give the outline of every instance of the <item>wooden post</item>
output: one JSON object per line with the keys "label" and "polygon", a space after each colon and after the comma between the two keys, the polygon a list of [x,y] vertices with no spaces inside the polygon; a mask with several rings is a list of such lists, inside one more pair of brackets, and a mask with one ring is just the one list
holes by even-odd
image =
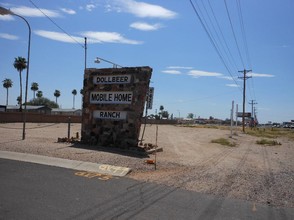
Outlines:
{"label": "wooden post", "polygon": [[155,150],[155,158],[154,163],[155,169],[156,171],[157,165],[156,167],[157,163],[157,146],[158,132],[158,125],[156,125],[156,135]]}

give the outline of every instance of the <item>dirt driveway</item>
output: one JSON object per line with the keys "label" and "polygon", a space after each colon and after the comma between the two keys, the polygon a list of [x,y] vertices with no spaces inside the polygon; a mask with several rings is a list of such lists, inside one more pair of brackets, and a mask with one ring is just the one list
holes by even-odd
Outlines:
{"label": "dirt driveway", "polygon": [[[284,138],[276,140],[283,145],[269,146],[256,145],[256,141],[262,139],[239,132],[233,136],[232,142],[238,143],[236,147],[230,147],[212,143],[211,140],[219,138],[229,138],[230,130],[210,129],[191,127],[183,127],[164,125],[158,127],[159,131],[158,146],[163,147],[164,152],[157,154],[158,164],[158,171],[145,173],[136,173],[130,174],[133,178],[152,181],[175,186],[190,190],[217,195],[225,197],[239,198],[264,203],[270,205],[294,207],[294,142]],[[149,126],[147,129],[146,141],[154,142],[156,125]]]}
{"label": "dirt driveway", "polygon": [[[0,150],[23,152],[63,158],[131,167],[133,170],[128,176],[137,180],[150,181],[190,190],[226,197],[236,198],[269,205],[294,208],[294,142],[286,138],[276,139],[283,145],[271,146],[256,145],[256,141],[261,139],[239,132],[230,139],[236,143],[237,147],[230,147],[212,143],[211,140],[219,138],[229,138],[230,130],[213,129],[192,127],[182,127],[171,125],[158,125],[158,146],[163,148],[163,152],[157,153],[157,167],[155,171],[153,166],[145,163],[146,158],[120,153],[108,152],[104,150],[100,151],[66,143],[56,143],[58,137],[67,137],[67,124],[27,124],[27,140],[21,140],[21,131],[22,125],[18,123],[0,124]],[[156,125],[147,125],[143,142],[155,144],[156,140]],[[71,124],[71,135],[80,132],[80,124]],[[154,155],[149,156],[153,159]]]}

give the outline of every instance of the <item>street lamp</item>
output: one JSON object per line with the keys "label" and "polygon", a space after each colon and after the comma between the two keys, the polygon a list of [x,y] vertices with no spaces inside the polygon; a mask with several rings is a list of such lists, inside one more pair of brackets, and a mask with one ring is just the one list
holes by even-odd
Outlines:
{"label": "street lamp", "polygon": [[0,15],[13,15],[18,17],[25,21],[26,25],[27,24],[29,31],[28,42],[27,63],[26,80],[25,95],[25,99],[23,117],[23,133],[22,138],[24,141],[25,137],[26,119],[27,107],[27,102],[28,84],[29,71],[30,57],[30,51],[31,33],[31,28],[27,20],[23,17],[5,8],[1,7],[0,8]]}
{"label": "street lamp", "polygon": [[117,68],[118,67],[122,68],[122,66],[112,62],[99,57],[96,57],[96,60],[93,62],[98,63],[102,62],[101,61],[101,60],[105,62],[109,63],[113,65],[113,68]]}

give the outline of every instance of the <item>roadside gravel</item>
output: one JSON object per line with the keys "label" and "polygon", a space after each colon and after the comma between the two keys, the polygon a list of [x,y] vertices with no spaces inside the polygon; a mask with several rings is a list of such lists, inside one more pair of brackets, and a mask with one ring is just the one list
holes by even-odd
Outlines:
{"label": "roadside gravel", "polygon": [[[27,123],[26,140],[21,140],[22,134],[22,123],[11,123],[7,124],[0,124],[0,150],[20,152],[77,160],[128,167],[133,170],[127,177],[143,181],[149,181],[194,191],[216,195],[222,197],[236,198],[269,205],[274,206],[294,208],[294,142],[285,138],[276,139],[283,145],[273,146],[261,146],[256,144],[257,138],[241,133],[233,136],[232,141],[236,143],[237,147],[228,147],[217,144],[211,143],[211,139],[228,138],[230,133],[228,130],[184,127],[169,125],[159,125],[157,145],[163,148],[163,152],[158,152],[156,156],[157,162],[156,171],[154,165],[144,163],[148,159],[154,159],[155,155],[150,155],[150,158],[127,152],[94,147],[77,144],[63,143],[57,143],[58,137],[67,137],[67,124]],[[147,125],[145,130],[144,143],[156,143],[156,125]],[[75,136],[80,130],[80,124],[71,124],[71,136]]]}

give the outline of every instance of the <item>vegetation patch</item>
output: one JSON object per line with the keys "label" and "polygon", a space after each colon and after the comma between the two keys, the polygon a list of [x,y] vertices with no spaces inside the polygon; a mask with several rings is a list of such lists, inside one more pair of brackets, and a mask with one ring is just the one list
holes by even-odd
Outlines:
{"label": "vegetation patch", "polygon": [[220,139],[215,139],[210,142],[213,143],[217,143],[225,146],[234,147],[238,145],[234,142],[230,142],[228,139],[222,138],[218,138]]}
{"label": "vegetation patch", "polygon": [[260,145],[274,146],[277,145],[281,145],[281,143],[280,143],[275,140],[262,139],[255,142]]}
{"label": "vegetation patch", "polygon": [[186,127],[199,128],[213,129],[228,130],[231,128],[228,126],[212,125],[195,124],[181,124],[176,126],[182,127]]}
{"label": "vegetation patch", "polygon": [[292,129],[274,128],[255,128],[257,129],[247,130],[246,129],[246,134],[247,134],[258,137],[267,138],[268,138],[286,137],[292,140],[294,140],[294,132]]}

